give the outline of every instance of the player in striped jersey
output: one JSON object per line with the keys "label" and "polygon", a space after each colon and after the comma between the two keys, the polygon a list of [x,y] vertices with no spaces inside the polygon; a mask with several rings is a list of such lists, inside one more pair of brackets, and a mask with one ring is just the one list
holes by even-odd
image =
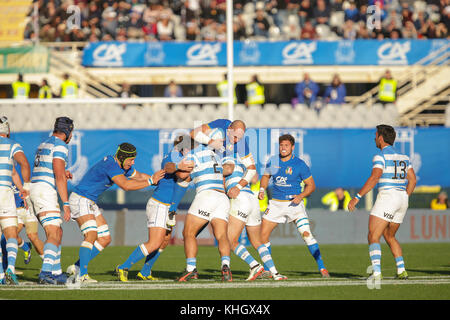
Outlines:
{"label": "player in striped jersey", "polygon": [[187,179],[191,178],[196,188],[196,194],[187,214],[183,230],[184,244],[187,265],[186,269],[176,281],[185,281],[198,278],[196,258],[198,249],[196,238],[199,230],[209,221],[211,224],[215,237],[218,242],[219,253],[221,257],[222,275],[222,281],[232,281],[232,277],[230,267],[230,244],[227,235],[227,229],[230,204],[228,197],[225,193],[223,177],[223,169],[214,151],[207,146],[200,144],[186,156],[186,160],[190,160],[194,161],[194,168],[191,173],[177,172],[177,176],[182,179]]}
{"label": "player in striped jersey", "polygon": [[66,275],[62,272],[60,260],[61,257],[62,223],[58,201],[58,193],[63,203],[64,219],[67,222],[70,218],[70,210],[68,200],[67,180],[72,178],[71,173],[65,169],[68,161],[68,149],[67,145],[71,140],[73,128],[73,121],[67,117],[58,117],[55,122],[53,134],[38,146],[35,156],[31,182],[30,197],[35,211],[46,234],[46,241],[44,245],[44,257],[40,274],[39,275],[39,283],[58,284],[64,284],[67,279]]}
{"label": "player in striped jersey", "polygon": [[400,153],[393,147],[396,137],[396,133],[393,127],[386,125],[379,125],[376,127],[375,140],[375,144],[381,151],[374,156],[372,171],[371,175],[357,194],[350,202],[348,206],[349,210],[353,211],[360,199],[378,184],[379,192],[375,203],[370,213],[368,238],[369,246],[369,254],[373,270],[372,278],[381,280],[381,254],[380,239],[382,235],[388,244],[396,262],[397,268],[397,277],[400,279],[407,279],[408,277],[403,260],[401,247],[395,236],[405,216],[408,206],[408,199],[415,187],[416,183],[416,178],[414,170],[411,165],[409,157]]}
{"label": "player in striped jersey", "polygon": [[[268,249],[260,240],[261,222],[261,216],[259,202],[247,183],[242,189],[238,196],[230,201],[231,205],[228,227],[228,237],[230,241],[231,248],[237,256],[249,265],[250,269],[250,274],[246,281],[252,281],[264,275],[265,268],[256,261],[242,244],[239,244],[239,236],[245,226],[250,242],[259,254],[265,266],[271,273],[274,280],[284,280],[288,278],[279,274],[275,266],[271,255]],[[228,156],[222,159],[222,163],[225,179],[225,186],[227,192],[238,184],[244,175],[245,171],[245,166],[235,157]]]}
{"label": "player in striped jersey", "polygon": [[137,171],[133,166],[137,153],[135,146],[129,143],[123,143],[119,145],[114,156],[110,155],[106,156],[91,167],[74,189],[70,196],[69,202],[71,211],[71,218],[76,221],[84,237],[79,250],[79,259],[75,264],[68,267],[67,272],[76,275],[76,281],[80,283],[85,283],[98,282],[88,276],[88,263],[98,255],[104,248],[110,244],[111,238],[107,222],[96,203],[100,195],[114,184],[126,191],[137,190],[142,189],[155,184],[164,176],[164,171],[160,170],[151,176],[147,174]]}
{"label": "player in striped jersey", "polygon": [[15,174],[14,161],[20,165],[22,176],[24,180],[24,184],[20,190],[24,197],[28,199],[30,187],[30,175],[31,169],[22,148],[20,144],[10,139],[10,126],[7,118],[3,116],[0,119],[0,227],[7,240],[6,246],[8,263],[6,271],[3,270],[2,263],[0,263],[0,283],[19,284],[15,272],[15,264],[17,255],[18,247],[17,239],[18,235],[18,222],[14,196],[12,188],[13,178]]}
{"label": "player in striped jersey", "polygon": [[[172,227],[168,225],[169,211],[177,179],[175,172],[179,170],[188,172],[192,171],[194,165],[192,161],[181,161],[193,147],[193,142],[189,135],[183,135],[176,138],[174,142],[174,149],[165,155],[162,161],[162,167],[165,173],[163,177],[159,182],[151,197],[147,203],[146,211],[147,217],[148,241],[139,245],[131,254],[125,262],[116,267],[116,273],[120,281],[128,281],[128,270],[135,264],[142,259],[157,254],[164,243]],[[151,275],[144,270],[141,271],[145,274],[138,272],[138,279],[145,280]]]}

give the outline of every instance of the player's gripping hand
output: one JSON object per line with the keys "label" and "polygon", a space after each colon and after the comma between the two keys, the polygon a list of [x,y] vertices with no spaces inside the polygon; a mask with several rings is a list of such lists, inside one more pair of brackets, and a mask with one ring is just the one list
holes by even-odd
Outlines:
{"label": "player's gripping hand", "polygon": [[259,200],[263,200],[265,196],[265,190],[262,188],[260,188],[260,190],[258,194],[258,198]]}
{"label": "player's gripping hand", "polygon": [[237,198],[238,194],[239,196],[240,190],[237,186],[233,187],[229,190],[227,194],[229,198],[233,199]]}
{"label": "player's gripping hand", "polygon": [[222,139],[212,139],[209,143],[208,145],[215,150],[222,152],[224,151],[223,144],[224,140]]}
{"label": "player's gripping hand", "polygon": [[182,159],[178,164],[177,166],[178,170],[190,172],[193,170],[194,166],[194,161],[190,160]]}
{"label": "player's gripping hand", "polygon": [[348,210],[351,211],[349,212],[354,211],[354,209],[355,209],[358,202],[359,202],[359,198],[358,200],[356,197],[352,199],[351,200],[348,205]]}
{"label": "player's gripping hand", "polygon": [[73,177],[72,173],[70,171],[66,170],[65,173],[67,180],[71,180]]}
{"label": "player's gripping hand", "polygon": [[297,205],[301,203],[303,199],[303,197],[302,197],[298,195],[294,197],[291,202],[292,205]]}
{"label": "player's gripping hand", "polygon": [[167,227],[172,228],[176,225],[176,212],[174,211],[170,211],[168,215],[168,219],[166,223]]}
{"label": "player's gripping hand", "polygon": [[64,205],[63,207],[64,213],[64,217],[63,217],[66,222],[70,220],[71,216],[71,211],[69,206],[68,205]]}
{"label": "player's gripping hand", "polygon": [[155,185],[163,178],[165,174],[165,170],[162,169],[156,172],[152,175],[152,181],[154,185],[155,183]]}

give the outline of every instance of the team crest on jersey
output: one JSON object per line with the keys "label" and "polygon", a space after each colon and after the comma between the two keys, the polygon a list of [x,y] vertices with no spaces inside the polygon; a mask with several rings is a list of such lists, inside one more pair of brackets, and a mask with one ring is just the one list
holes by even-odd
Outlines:
{"label": "team crest on jersey", "polygon": [[293,170],[292,167],[287,167],[285,173],[291,175],[292,175]]}

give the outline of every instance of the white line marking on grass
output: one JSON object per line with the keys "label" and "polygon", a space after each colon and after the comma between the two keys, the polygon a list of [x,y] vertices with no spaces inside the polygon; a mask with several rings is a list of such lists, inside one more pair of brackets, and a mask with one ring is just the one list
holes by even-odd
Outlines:
{"label": "white line marking on grass", "polygon": [[[1,286],[0,291],[15,290],[25,291],[30,290],[59,291],[64,290],[158,290],[197,289],[256,288],[279,288],[296,287],[300,288],[309,287],[355,286],[367,286],[367,280],[354,280],[348,279],[344,280],[324,279],[321,281],[300,281],[296,280],[278,281],[255,281],[251,282],[237,281],[229,283],[225,283],[209,281],[194,281],[186,283],[180,283],[156,281],[148,282],[131,281],[128,283],[124,283],[116,281],[110,281],[93,284],[84,285],[79,289],[72,289],[62,285],[58,286],[54,285],[22,284],[15,286]],[[445,285],[450,284],[450,277],[429,277],[426,279],[415,279],[403,280],[397,280],[383,279],[380,286],[389,285]]]}

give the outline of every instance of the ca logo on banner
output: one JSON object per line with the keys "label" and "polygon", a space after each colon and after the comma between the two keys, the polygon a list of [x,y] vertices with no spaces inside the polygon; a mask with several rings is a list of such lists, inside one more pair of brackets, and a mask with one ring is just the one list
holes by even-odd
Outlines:
{"label": "ca logo on banner", "polygon": [[218,60],[217,55],[221,49],[221,43],[209,44],[204,44],[200,43],[192,46],[188,49],[187,54],[188,62],[187,60],[187,65],[218,65]]}
{"label": "ca logo on banner", "polygon": [[379,58],[378,63],[380,65],[408,65],[407,53],[411,50],[411,43],[412,42],[408,41],[403,43],[395,42],[388,42],[380,46],[377,52]]}
{"label": "ca logo on banner", "polygon": [[126,43],[120,44],[101,44],[94,50],[93,55],[94,60],[92,65],[101,66],[123,66],[123,61],[122,56],[126,51]]}
{"label": "ca logo on banner", "polygon": [[282,60],[283,65],[302,64],[313,64],[314,60],[313,59],[312,53],[316,51],[317,47],[316,42],[312,42],[308,43],[304,42],[297,42],[286,45],[282,51],[283,61]]}

